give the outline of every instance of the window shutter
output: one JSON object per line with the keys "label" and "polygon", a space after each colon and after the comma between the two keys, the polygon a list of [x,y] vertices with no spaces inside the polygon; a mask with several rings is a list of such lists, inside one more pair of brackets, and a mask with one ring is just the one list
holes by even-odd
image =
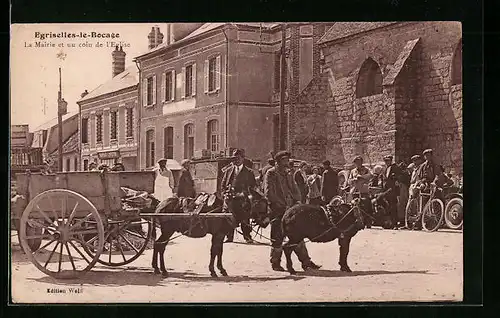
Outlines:
{"label": "window shutter", "polygon": [[144,79],[143,79],[142,96],[142,102],[143,106],[147,106],[147,78],[146,78]]}
{"label": "window shutter", "polygon": [[221,79],[222,75],[221,70],[221,57],[220,55],[216,57],[216,68],[215,73],[216,89],[219,90],[220,90],[221,84]]}
{"label": "window shutter", "polygon": [[173,101],[175,100],[176,84],[176,73],[174,69],[171,74],[172,74],[171,89],[171,100]]}
{"label": "window shutter", "polygon": [[207,93],[208,93],[208,89],[209,85],[208,86],[209,76],[209,61],[207,60],[205,60],[204,65],[204,92]]}
{"label": "window shutter", "polygon": [[155,105],[156,105],[156,85],[157,87],[156,82],[156,75],[153,75],[153,84],[152,95],[153,93],[152,104]]}
{"label": "window shutter", "polygon": [[162,73],[161,86],[161,101],[164,102],[165,102],[166,98],[166,73]]}
{"label": "window shutter", "polygon": [[196,64],[192,64],[192,96],[195,96],[196,94],[196,85],[197,81],[196,74]]}
{"label": "window shutter", "polygon": [[181,79],[182,77],[181,94],[181,98],[185,98],[185,88],[186,78],[186,74],[185,67],[182,67],[182,74]]}

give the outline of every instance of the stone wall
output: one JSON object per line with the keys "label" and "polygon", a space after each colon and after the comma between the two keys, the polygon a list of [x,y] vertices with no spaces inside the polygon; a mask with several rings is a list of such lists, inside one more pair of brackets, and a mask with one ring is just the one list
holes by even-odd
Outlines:
{"label": "stone wall", "polygon": [[[460,175],[462,171],[462,84],[451,85],[452,62],[455,49],[461,38],[461,24],[457,22],[413,22],[397,24],[326,43],[322,47],[326,62],[326,72],[316,77],[300,96],[296,106],[298,121],[291,137],[296,155],[302,159],[315,162],[327,158],[337,165],[350,162],[355,155],[362,155],[366,163],[381,161],[384,155],[394,155],[396,161],[407,161],[414,153],[420,153],[426,148],[433,148],[438,161],[444,165],[447,171],[453,170]],[[360,98],[356,97],[356,84],[361,67],[369,57],[378,64],[384,80],[383,93]],[[319,127],[324,127],[321,132],[317,133]]]}

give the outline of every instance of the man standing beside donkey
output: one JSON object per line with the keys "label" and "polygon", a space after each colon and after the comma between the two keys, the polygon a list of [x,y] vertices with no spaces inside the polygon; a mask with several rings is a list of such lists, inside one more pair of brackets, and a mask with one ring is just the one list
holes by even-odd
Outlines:
{"label": "man standing beside donkey", "polygon": [[[264,178],[263,189],[264,187],[264,195],[268,201],[271,215],[271,249],[270,260],[273,270],[278,271],[286,271],[281,265],[281,258],[283,253],[282,244],[284,239],[281,225],[283,216],[286,210],[296,204],[300,204],[301,196],[291,174],[288,172],[290,153],[286,151],[280,151],[275,156],[276,166],[268,170]],[[294,248],[294,251],[301,262],[303,270],[312,269],[319,269],[321,266],[314,264],[308,254],[304,241],[303,241]]]}

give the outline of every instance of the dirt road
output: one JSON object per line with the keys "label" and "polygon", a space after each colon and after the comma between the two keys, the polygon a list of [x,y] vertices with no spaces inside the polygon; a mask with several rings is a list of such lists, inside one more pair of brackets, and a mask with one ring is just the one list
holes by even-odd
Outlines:
{"label": "dirt road", "polygon": [[[354,273],[339,272],[337,242],[325,243],[307,243],[309,252],[314,261],[324,266],[319,270],[305,272],[299,271],[297,276],[271,271],[269,261],[269,246],[234,243],[224,245],[224,265],[230,276],[215,278],[210,277],[208,269],[210,238],[194,239],[180,237],[167,247],[166,260],[171,277],[165,278],[152,274],[151,263],[152,251],[148,250],[132,264],[118,268],[108,268],[98,265],[83,278],[70,281],[56,280],[44,274],[28,261],[17,242],[16,236],[12,236],[12,295],[14,302],[53,303],[171,302],[294,302],[395,301],[462,301],[463,268],[462,263],[462,233],[441,231],[433,233],[373,229],[360,231],[352,241],[348,263]],[[296,270],[301,270],[300,263],[294,258]],[[240,242],[241,237],[236,236],[235,241]]]}

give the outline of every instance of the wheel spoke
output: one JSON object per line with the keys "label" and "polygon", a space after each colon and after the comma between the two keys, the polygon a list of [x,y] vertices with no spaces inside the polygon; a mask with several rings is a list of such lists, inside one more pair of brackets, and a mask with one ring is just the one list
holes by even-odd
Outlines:
{"label": "wheel spoke", "polygon": [[64,203],[67,203],[67,196],[63,196],[66,198],[61,198],[61,211],[62,223],[64,226],[65,222],[65,212],[66,204]]}
{"label": "wheel spoke", "polygon": [[58,272],[62,271],[61,270],[62,257],[63,253],[62,255],[63,249],[63,245],[61,242],[59,257]]}
{"label": "wheel spoke", "polygon": [[34,255],[39,252],[39,251],[43,249],[52,243],[57,239],[54,238],[46,244],[39,248],[35,251],[32,251],[32,255]]}
{"label": "wheel spoke", "polygon": [[68,243],[72,246],[85,261],[89,264],[91,263],[91,262],[87,260],[87,259],[81,251],[70,241]]}
{"label": "wheel spoke", "polygon": [[120,242],[118,238],[117,240],[118,246],[121,254],[123,258],[124,262],[126,262],[126,258],[125,256]]}
{"label": "wheel spoke", "polygon": [[120,233],[119,232],[119,236],[123,238],[129,246],[131,246],[136,252],[137,253],[140,251],[125,237]]}
{"label": "wheel spoke", "polygon": [[71,222],[73,219],[76,212],[76,210],[79,204],[79,201],[76,201],[76,203],[72,210],[68,219],[67,224],[71,224]]}
{"label": "wheel spoke", "polygon": [[148,238],[138,233],[130,231],[131,230],[126,230],[127,233],[133,236],[138,237],[143,239],[147,239]]}
{"label": "wheel spoke", "polygon": [[109,243],[109,263],[111,263],[112,252],[112,248],[113,244],[112,245],[113,240],[112,239]]}
{"label": "wheel spoke", "polygon": [[36,204],[36,207],[42,216],[48,221],[50,225],[54,224],[54,221],[50,220],[50,219],[44,211],[43,213],[43,210],[38,206],[40,205]]}
{"label": "wheel spoke", "polygon": [[76,268],[74,263],[73,258],[70,252],[68,245],[68,243],[65,243],[66,251],[67,249],[68,254],[73,270],[76,271]]}
{"label": "wheel spoke", "polygon": [[72,239],[78,242],[83,245],[84,245],[88,248],[93,249],[95,249],[95,246],[91,245],[90,244],[90,243],[83,240],[80,240],[74,237],[72,237]]}
{"label": "wheel spoke", "polygon": [[53,202],[52,197],[51,195],[47,195],[48,199],[49,199],[53,214],[54,214],[56,222],[58,220],[58,216],[56,211],[54,207],[54,203]]}
{"label": "wheel spoke", "polygon": [[49,257],[44,265],[45,269],[46,268],[52,257],[55,251],[60,243],[59,240],[56,245],[55,244],[54,248],[50,254]]}
{"label": "wheel spoke", "polygon": [[41,223],[34,219],[30,219],[32,220],[28,220],[28,224],[32,227],[34,228],[37,227],[33,225],[38,225],[38,228],[40,228],[40,227],[45,229],[49,229],[55,231],[56,229],[50,225],[46,226],[48,225]]}

